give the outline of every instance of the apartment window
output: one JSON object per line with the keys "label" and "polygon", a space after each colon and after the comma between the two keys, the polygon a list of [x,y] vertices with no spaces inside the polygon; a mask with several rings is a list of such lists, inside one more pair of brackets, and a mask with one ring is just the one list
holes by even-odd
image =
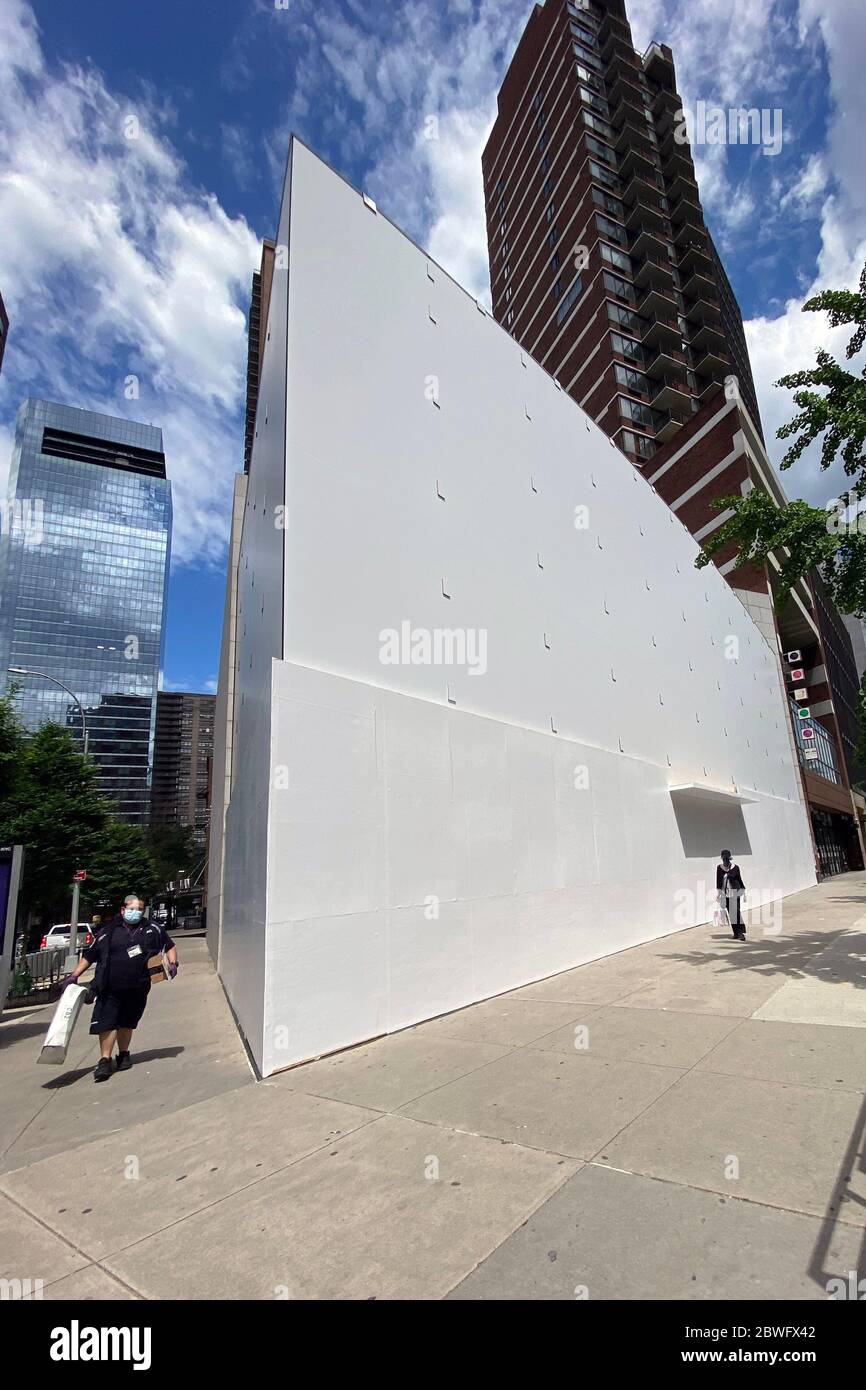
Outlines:
{"label": "apartment window", "polygon": [[503,221],[500,226],[499,233],[500,237],[504,236],[507,229],[508,225],[507,221]]}
{"label": "apartment window", "polygon": [[615,363],[615,377],[618,384],[635,394],[647,399],[649,394],[649,388],[647,378],[641,373],[630,367]]}
{"label": "apartment window", "polygon": [[554,299],[560,298],[562,291],[562,282],[561,277],[558,277],[553,286],[553,295]]}
{"label": "apartment window", "polygon": [[565,296],[557,312],[556,319],[557,326],[561,326],[565,321],[574,305],[580,297],[582,292],[582,282],[579,276],[571,288]]}
{"label": "apartment window", "polygon": [[582,101],[594,111],[604,117],[609,117],[610,111],[608,102],[582,85],[579,89],[579,94]]}
{"label": "apartment window", "polygon": [[603,281],[605,288],[622,298],[629,300],[631,303],[635,303],[636,298],[634,288],[631,283],[612,273],[605,271],[603,274]]}
{"label": "apartment window", "polygon": [[596,180],[602,183],[607,187],[618,193],[622,192],[622,184],[619,178],[608,169],[598,163],[590,158],[589,165],[591,176]]}
{"label": "apartment window", "polygon": [[547,207],[546,212],[546,219],[549,224],[551,222],[555,214],[555,205],[552,201]]}
{"label": "apartment window", "polygon": [[557,250],[553,256],[551,262],[551,271],[556,272],[559,268],[561,261],[560,255]]}
{"label": "apartment window", "polygon": [[646,363],[646,354],[641,344],[633,339],[625,337],[621,333],[611,332],[611,343],[614,351],[643,367]]}
{"label": "apartment window", "polygon": [[575,55],[581,63],[587,65],[599,73],[603,72],[603,66],[601,60],[590,51],[578,42],[573,41],[573,50]]}
{"label": "apartment window", "polygon": [[592,192],[593,200],[596,206],[603,209],[614,217],[622,220],[624,216],[623,204],[620,200],[613,197],[602,189],[593,186]]}
{"label": "apartment window", "polygon": [[600,253],[604,261],[629,274],[630,274],[632,269],[630,257],[624,253],[602,242],[600,245]]}
{"label": "apartment window", "polygon": [[512,287],[507,285],[505,292],[505,302],[507,303],[511,300],[512,296]]}
{"label": "apartment window", "polygon": [[503,257],[507,255],[509,250],[510,243],[506,240],[503,244],[501,250],[501,254]]}
{"label": "apartment window", "polygon": [[598,77],[587,68],[578,63],[576,69],[578,77],[581,81],[587,83],[591,86],[598,81]]}
{"label": "apartment window", "polygon": [[498,207],[498,212],[501,217],[504,214],[506,205],[504,198],[501,198]]}
{"label": "apartment window", "polygon": [[504,189],[504,178],[502,175],[497,182],[495,191],[496,195],[501,195]]}
{"label": "apartment window", "polygon": [[642,321],[638,315],[609,301],[607,306],[609,320],[625,330],[635,334],[640,334],[644,326]]}
{"label": "apartment window", "polygon": [[614,133],[611,127],[605,122],[588,111],[582,110],[582,118],[585,125],[597,133],[611,141],[614,139]]}
{"label": "apartment window", "polygon": [[553,186],[552,181],[549,177],[545,182],[543,186],[543,192],[545,197],[549,197],[552,191]]}
{"label": "apartment window", "polygon": [[506,322],[507,326],[511,326],[514,320],[514,309],[509,309],[506,316]]}
{"label": "apartment window", "polygon": [[571,32],[577,40],[592,49],[598,49],[598,39],[595,33],[573,21],[571,23]]}
{"label": "apartment window", "polygon": [[537,125],[538,129],[542,129],[546,121],[546,117],[543,111],[538,114],[537,120]]}
{"label": "apartment window", "polygon": [[554,247],[558,239],[558,228],[554,225],[548,235],[548,243],[551,248]]}
{"label": "apartment window", "polygon": [[503,279],[506,280],[509,278],[510,272],[510,266],[506,263],[503,268]]}
{"label": "apartment window", "polygon": [[624,228],[619,224],[600,214],[596,214],[595,220],[598,231],[603,235],[623,245],[627,244],[627,234]]}
{"label": "apartment window", "polygon": [[656,447],[654,441],[645,436],[636,434],[628,430],[622,430],[623,451],[642,460],[647,460],[653,457],[656,451]]}
{"label": "apartment window", "polygon": [[641,425],[649,430],[655,431],[658,427],[658,414],[642,402],[633,400],[627,397],[618,396],[619,410],[621,417]]}
{"label": "apartment window", "polygon": [[542,134],[539,139],[538,144],[538,150],[543,153],[546,147],[547,139],[546,135]]}
{"label": "apartment window", "polygon": [[542,174],[546,174],[550,167],[550,155],[545,155],[541,162],[541,170]]}
{"label": "apartment window", "polygon": [[537,112],[540,108],[542,103],[543,97],[542,93],[539,91],[534,98],[533,103],[533,107]]}
{"label": "apartment window", "polygon": [[585,136],[587,148],[598,157],[607,161],[614,169],[617,168],[617,158],[613,149],[603,143],[590,135]]}

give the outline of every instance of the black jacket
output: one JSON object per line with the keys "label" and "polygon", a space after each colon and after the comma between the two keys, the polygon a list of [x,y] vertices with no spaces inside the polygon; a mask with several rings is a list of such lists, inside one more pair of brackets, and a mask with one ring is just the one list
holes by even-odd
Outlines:
{"label": "black jacket", "polygon": [[[733,862],[727,871],[721,863],[717,866],[716,879],[717,892],[723,890],[743,892],[745,888],[738,865]],[[727,877],[727,884],[724,882]]]}
{"label": "black jacket", "polygon": [[124,923],[122,915],[118,914],[106,925],[101,927],[92,945],[81,953],[92,964],[96,963],[96,971],[92,987],[94,994],[103,993],[110,985],[108,965],[111,938],[115,930],[123,930],[131,945],[141,944],[142,985],[149,984],[146,963],[149,957],[174,945],[173,941],[164,929],[143,917],[136,927],[130,928]]}

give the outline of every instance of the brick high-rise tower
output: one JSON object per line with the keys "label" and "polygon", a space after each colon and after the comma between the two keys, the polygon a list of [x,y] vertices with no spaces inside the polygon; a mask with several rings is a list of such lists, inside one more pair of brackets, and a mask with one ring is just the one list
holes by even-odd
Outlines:
{"label": "brick high-rise tower", "polygon": [[482,159],[494,314],[638,465],[644,465],[731,375],[736,375],[743,402],[760,432],[760,422],[740,313],[704,220],[689,145],[682,142],[681,103],[670,48],[654,44],[642,58],[634,50],[623,0],[604,0],[584,5],[548,0],[534,9],[499,93],[499,113]]}

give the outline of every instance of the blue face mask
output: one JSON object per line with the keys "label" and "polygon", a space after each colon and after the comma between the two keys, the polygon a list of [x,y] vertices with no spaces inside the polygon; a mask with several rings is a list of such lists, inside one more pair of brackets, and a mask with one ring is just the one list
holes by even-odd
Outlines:
{"label": "blue face mask", "polygon": [[137,925],[141,919],[142,914],[140,910],[134,909],[124,909],[123,914],[124,921],[130,925]]}

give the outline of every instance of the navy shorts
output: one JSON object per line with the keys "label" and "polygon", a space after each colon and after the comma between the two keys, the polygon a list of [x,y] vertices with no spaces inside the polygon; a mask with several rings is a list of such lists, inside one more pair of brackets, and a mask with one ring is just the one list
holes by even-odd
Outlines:
{"label": "navy shorts", "polygon": [[142,987],[123,990],[109,991],[97,997],[89,1032],[95,1034],[123,1029],[134,1029],[138,1024],[145,1009],[150,988],[149,982]]}

